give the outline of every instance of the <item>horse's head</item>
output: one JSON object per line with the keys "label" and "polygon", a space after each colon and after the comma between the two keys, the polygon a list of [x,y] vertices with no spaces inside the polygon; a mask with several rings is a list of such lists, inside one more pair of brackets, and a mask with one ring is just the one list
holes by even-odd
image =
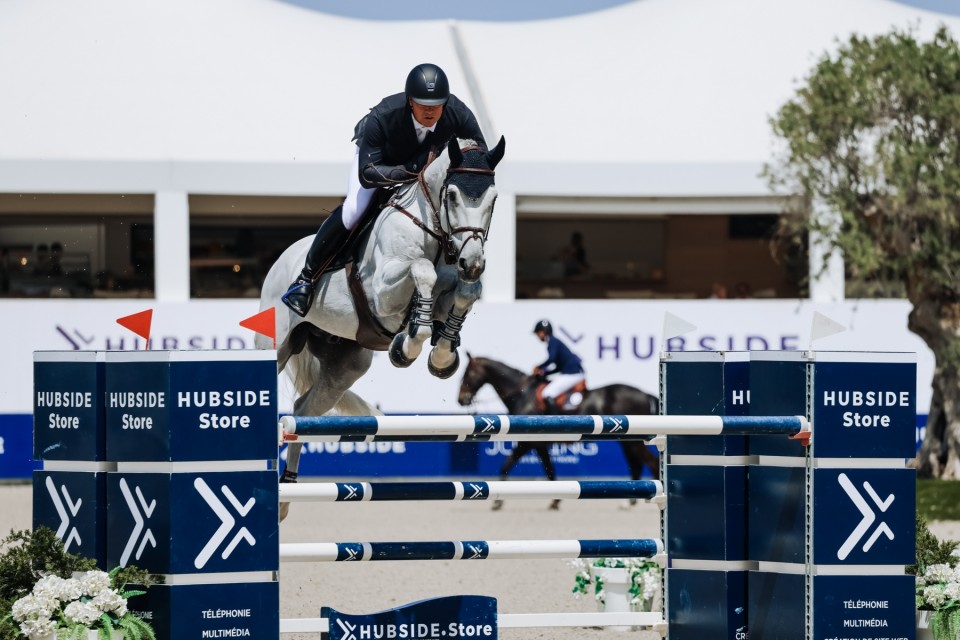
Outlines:
{"label": "horse's head", "polygon": [[450,141],[444,154],[423,173],[439,216],[439,223],[444,237],[443,248],[445,260],[451,264],[456,264],[462,280],[469,283],[478,281],[485,268],[484,245],[487,237],[497,193],[494,181],[494,169],[505,153],[505,139],[501,137],[497,146],[486,152],[472,141],[454,139]]}
{"label": "horse's head", "polygon": [[458,395],[458,401],[461,406],[468,406],[472,403],[478,390],[487,382],[481,358],[474,358],[467,352],[467,365],[464,371]]}

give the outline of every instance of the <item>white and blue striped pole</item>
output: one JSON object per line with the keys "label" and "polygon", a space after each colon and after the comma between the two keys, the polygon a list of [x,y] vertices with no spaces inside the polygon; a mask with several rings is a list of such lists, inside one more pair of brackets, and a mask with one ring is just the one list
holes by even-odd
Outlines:
{"label": "white and blue striped pole", "polygon": [[482,560],[505,559],[626,557],[640,557],[651,558],[663,554],[663,543],[656,539],[599,539],[591,540],[432,541],[414,542],[360,542],[284,543],[280,545],[280,560],[288,562],[300,561],[315,562],[372,561],[391,560]]}
{"label": "white and blue striped pole", "polygon": [[605,415],[485,415],[409,416],[284,416],[280,422],[285,439],[304,441],[481,441],[501,440],[522,441],[575,441],[633,439],[649,439],[656,435],[773,435],[796,436],[811,429],[804,416],[761,416]]}
{"label": "white and blue striped pole", "polygon": [[663,496],[662,484],[658,481],[650,480],[610,481],[531,481],[517,482],[495,481],[405,482],[323,482],[292,484],[281,484],[279,488],[280,501],[287,502],[431,501],[522,499],[634,499],[649,500]]}

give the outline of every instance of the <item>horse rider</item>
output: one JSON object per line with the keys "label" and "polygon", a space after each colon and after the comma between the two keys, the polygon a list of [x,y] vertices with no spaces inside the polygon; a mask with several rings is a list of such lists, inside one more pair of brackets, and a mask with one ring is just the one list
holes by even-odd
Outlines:
{"label": "horse rider", "polygon": [[586,380],[581,358],[572,352],[561,340],[554,336],[551,323],[546,320],[539,320],[534,327],[534,334],[543,342],[547,344],[548,358],[534,369],[534,375],[543,375],[552,374],[551,379],[541,392],[548,413],[560,413],[556,398],[579,383]]}
{"label": "horse rider", "polygon": [[302,318],[307,314],[314,300],[316,283],[349,240],[352,232],[363,216],[377,188],[395,186],[415,181],[419,173],[434,153],[454,137],[473,140],[484,149],[486,145],[476,117],[467,105],[450,92],[448,79],[443,70],[434,64],[424,63],[416,66],[408,73],[404,92],[388,96],[376,105],[355,127],[356,150],[349,175],[346,199],[321,225],[307,254],[302,271],[282,297],[282,301]]}

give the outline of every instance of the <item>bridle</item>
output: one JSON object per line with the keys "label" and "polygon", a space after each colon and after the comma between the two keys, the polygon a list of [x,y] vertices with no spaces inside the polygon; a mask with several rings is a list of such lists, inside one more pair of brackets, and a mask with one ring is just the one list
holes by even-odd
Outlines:
{"label": "bridle", "polygon": [[[445,229],[441,215],[441,210],[446,210],[445,197],[451,178],[456,174],[471,174],[489,176],[494,177],[496,172],[492,169],[465,167],[452,167],[447,169],[446,176],[439,193],[439,208],[434,202],[424,177],[426,169],[432,162],[428,162],[418,175],[417,182],[425,198],[430,205],[433,229],[429,228],[418,218],[394,201],[391,206],[407,216],[418,226],[440,242],[441,250],[446,264],[455,264],[459,259],[460,255],[469,240],[477,239],[483,246],[487,237],[488,230],[482,227],[468,226],[458,226]],[[470,233],[461,244],[460,250],[456,251],[451,241],[451,237],[459,233]],[[485,151],[481,147],[474,145],[460,149],[461,153],[472,151]],[[449,211],[447,211],[447,227],[450,227],[449,220]]]}

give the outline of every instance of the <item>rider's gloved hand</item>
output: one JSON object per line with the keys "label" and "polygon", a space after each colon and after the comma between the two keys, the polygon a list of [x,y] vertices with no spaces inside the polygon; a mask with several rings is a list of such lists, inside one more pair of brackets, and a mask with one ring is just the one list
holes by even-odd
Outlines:
{"label": "rider's gloved hand", "polygon": [[418,176],[418,172],[412,168],[416,163],[408,163],[408,165],[396,166],[391,168],[388,175],[389,179],[396,182],[411,182],[416,180]]}

